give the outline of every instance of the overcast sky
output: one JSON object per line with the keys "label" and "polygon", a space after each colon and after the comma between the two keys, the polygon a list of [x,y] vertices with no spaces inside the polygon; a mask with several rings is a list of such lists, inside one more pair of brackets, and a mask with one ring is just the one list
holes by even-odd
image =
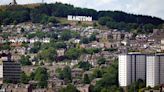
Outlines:
{"label": "overcast sky", "polygon": [[[129,13],[140,14],[155,16],[159,17],[163,19],[164,19],[164,0],[44,0],[45,2],[50,3],[60,2],[72,4],[76,6],[82,7],[91,8],[98,10],[119,10],[124,11]],[[34,3],[38,3],[43,1],[41,0],[17,0],[17,3],[19,4]],[[0,4],[8,4],[13,0],[0,0]]]}

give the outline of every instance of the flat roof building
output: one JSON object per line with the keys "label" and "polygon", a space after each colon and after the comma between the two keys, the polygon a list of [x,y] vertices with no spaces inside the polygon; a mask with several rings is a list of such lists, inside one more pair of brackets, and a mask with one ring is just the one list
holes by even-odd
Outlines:
{"label": "flat roof building", "polygon": [[130,54],[125,54],[119,55],[119,85],[123,87],[125,87],[131,84],[140,79],[141,79],[146,82],[146,86],[148,86],[152,87],[156,86],[160,84],[164,84],[164,55],[160,54],[152,55],[145,54],[133,53],[128,53]]}
{"label": "flat roof building", "polygon": [[146,65],[146,56],[142,54],[126,54],[122,55],[119,55],[119,82],[120,86],[127,86],[136,81],[140,79],[145,80],[146,80],[146,69],[145,71]]}
{"label": "flat roof building", "polygon": [[[21,65],[20,64],[10,60],[11,56],[12,55],[9,54],[1,54],[0,57],[1,55],[0,60],[0,84],[3,84],[5,82],[9,82],[16,83],[20,81],[21,67]],[[11,55],[9,56],[7,55]]]}
{"label": "flat roof building", "polygon": [[146,86],[154,87],[155,86],[160,84],[164,84],[164,55],[148,55],[147,58],[147,66],[146,71],[147,69],[147,73],[146,80],[147,78],[146,82]]}

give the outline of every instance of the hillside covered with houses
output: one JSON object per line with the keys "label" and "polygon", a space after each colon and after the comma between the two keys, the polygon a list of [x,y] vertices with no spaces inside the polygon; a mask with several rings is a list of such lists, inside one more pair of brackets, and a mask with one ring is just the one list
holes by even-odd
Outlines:
{"label": "hillside covered with houses", "polygon": [[[122,53],[134,52],[138,52],[151,54],[164,52],[164,20],[155,17],[139,15],[128,14],[123,12],[117,11],[98,11],[91,9],[85,9],[66,4],[58,3],[54,4],[42,4],[32,8],[25,6],[20,5],[6,6],[7,8],[0,10],[0,61],[4,61],[3,60],[5,56],[9,57],[8,61],[9,60],[20,64],[21,68],[19,81],[15,82],[11,80],[5,80],[1,85],[1,90],[5,90],[11,92],[80,92],[123,92],[123,89],[119,86],[118,79],[118,55]],[[67,20],[68,15],[81,16],[90,16],[94,19],[91,21],[85,21]],[[154,89],[145,87],[144,82],[140,82],[135,85],[137,90],[141,90]],[[130,85],[128,92],[134,92],[134,85]],[[7,55],[3,53],[8,53]]]}

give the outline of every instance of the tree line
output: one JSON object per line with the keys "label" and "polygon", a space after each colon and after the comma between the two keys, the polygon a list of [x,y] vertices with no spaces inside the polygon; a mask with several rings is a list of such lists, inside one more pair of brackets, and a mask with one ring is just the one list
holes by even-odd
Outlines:
{"label": "tree line", "polygon": [[[129,14],[121,11],[97,11],[93,9],[83,8],[78,7],[74,7],[73,5],[59,3],[55,3],[53,4],[42,4],[38,6],[33,8],[29,8],[29,7],[19,5],[13,6],[7,6],[7,8],[3,10],[0,10],[0,20],[1,24],[5,24],[5,25],[9,24],[13,24],[30,21],[40,23],[44,23],[48,21],[55,22],[56,23],[57,21],[52,17],[67,17],[67,15],[73,15],[88,16],[92,16],[94,20],[97,20],[103,17],[109,17],[112,21],[116,22],[133,23],[137,24],[141,24],[145,25],[146,24],[159,25],[163,23],[164,23],[164,20],[160,19],[160,18],[148,16],[140,15]],[[52,20],[53,18],[53,21]],[[108,24],[109,26],[109,23]]]}

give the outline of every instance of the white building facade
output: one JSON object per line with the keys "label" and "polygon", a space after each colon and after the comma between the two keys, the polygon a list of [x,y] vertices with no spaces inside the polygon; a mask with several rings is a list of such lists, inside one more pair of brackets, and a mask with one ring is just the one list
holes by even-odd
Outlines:
{"label": "white building facade", "polygon": [[154,87],[154,86],[159,84],[159,78],[158,80],[159,76],[159,60],[157,56],[152,56],[154,55],[150,56],[147,56],[147,62],[148,60],[147,65],[147,75],[146,82],[146,86]]}
{"label": "white building facade", "polygon": [[142,54],[127,54],[123,55],[119,55],[119,82],[120,86],[127,86],[136,81],[140,79],[145,80],[146,78],[146,69],[145,71],[146,65],[146,56]]}
{"label": "white building facade", "polygon": [[131,68],[130,65],[131,65],[129,61],[130,61],[130,57],[127,55],[120,55],[119,58],[119,85],[122,86],[126,86],[131,84],[131,74],[130,71],[131,73],[130,68]]}
{"label": "white building facade", "polygon": [[160,84],[164,84],[164,55],[151,55],[147,56],[147,71],[146,80],[147,78],[146,82],[146,86],[154,87],[155,86]]}
{"label": "white building facade", "polygon": [[119,55],[119,84],[120,86],[125,87],[131,84],[140,79],[141,79],[146,82],[146,86],[154,87],[155,86],[162,84],[164,84],[164,55],[154,55],[138,54],[133,53],[131,54],[125,54]]}

